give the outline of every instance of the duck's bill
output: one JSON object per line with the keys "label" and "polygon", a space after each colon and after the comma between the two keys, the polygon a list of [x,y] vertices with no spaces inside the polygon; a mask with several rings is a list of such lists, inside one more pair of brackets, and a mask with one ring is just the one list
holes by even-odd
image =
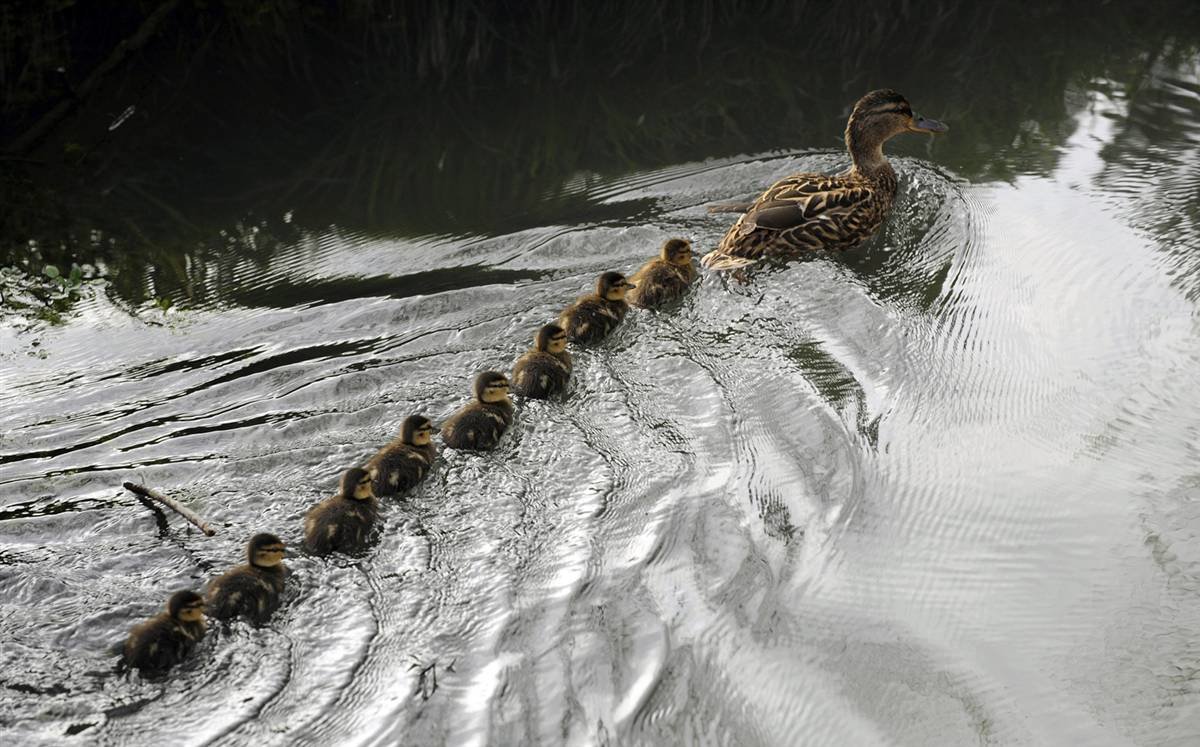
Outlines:
{"label": "duck's bill", "polygon": [[944,133],[948,131],[948,126],[942,122],[918,116],[914,118],[911,128],[913,132]]}
{"label": "duck's bill", "polygon": [[627,290],[631,290],[636,288],[637,286],[636,285],[632,283],[626,282],[623,287]]}

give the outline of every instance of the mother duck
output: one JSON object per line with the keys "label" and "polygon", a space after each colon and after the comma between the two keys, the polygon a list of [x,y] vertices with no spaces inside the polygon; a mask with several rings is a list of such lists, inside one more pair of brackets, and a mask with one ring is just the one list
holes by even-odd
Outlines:
{"label": "mother duck", "polygon": [[879,89],[866,94],[855,105],[846,126],[845,142],[853,163],[849,170],[834,176],[811,173],[794,174],[776,182],[759,197],[727,232],[717,248],[703,257],[702,265],[715,270],[729,270],[745,267],[766,257],[793,255],[820,249],[848,250],[870,237],[880,226],[893,203],[897,187],[896,173],[883,153],[882,145],[893,136],[906,132],[942,133],[949,129],[944,123],[915,115],[907,99],[892,89]]}

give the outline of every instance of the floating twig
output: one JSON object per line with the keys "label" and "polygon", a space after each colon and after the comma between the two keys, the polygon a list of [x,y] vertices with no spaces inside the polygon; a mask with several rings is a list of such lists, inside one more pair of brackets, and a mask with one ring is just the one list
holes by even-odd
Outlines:
{"label": "floating twig", "polygon": [[155,500],[176,512],[195,525],[207,536],[215,535],[216,531],[206,522],[193,511],[174,500],[151,488],[131,482],[124,482],[123,487],[127,490],[142,496]]}

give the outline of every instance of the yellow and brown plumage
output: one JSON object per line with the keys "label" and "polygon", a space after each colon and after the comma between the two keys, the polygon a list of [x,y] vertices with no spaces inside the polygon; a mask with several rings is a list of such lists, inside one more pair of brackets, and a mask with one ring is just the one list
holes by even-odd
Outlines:
{"label": "yellow and brown plumage", "polygon": [[539,329],[535,337],[534,347],[519,358],[513,368],[514,392],[524,397],[544,399],[564,391],[568,383],[572,369],[571,354],[566,350],[567,334],[563,328],[555,324],[548,324]]}
{"label": "yellow and brown plumage", "polygon": [[853,163],[849,170],[836,176],[807,173],[792,175],[775,183],[759,197],[727,232],[717,248],[702,259],[702,264],[711,269],[724,270],[743,267],[769,256],[787,256],[820,249],[842,250],[852,248],[873,235],[882,223],[894,201],[897,185],[896,173],[882,152],[882,146],[891,137],[904,132],[940,133],[948,129],[945,124],[915,115],[906,99],[894,90],[883,89],[869,92],[857,102],[847,124],[844,138]]}
{"label": "yellow and brown plumage", "polygon": [[635,287],[621,273],[609,271],[598,276],[595,292],[582,297],[561,313],[558,323],[567,333],[572,341],[580,343],[598,342],[612,332],[623,320],[630,307],[624,297]]}
{"label": "yellow and brown plumage", "polygon": [[206,601],[209,616],[223,621],[243,617],[258,625],[265,624],[278,607],[288,572],[282,561],[285,551],[284,544],[277,536],[267,533],[260,533],[251,538],[247,546],[247,563],[230,570],[210,583]]}
{"label": "yellow and brown plumage", "polygon": [[370,542],[375,523],[378,518],[378,503],[372,491],[372,477],[366,469],[353,468],[346,471],[342,476],[338,493],[313,507],[305,516],[305,548],[313,554],[323,555],[335,552],[354,553],[362,551]]}
{"label": "yellow and brown plumage", "polygon": [[630,304],[645,308],[655,308],[679,299],[686,293],[690,285],[697,278],[697,273],[691,262],[692,257],[691,244],[685,240],[676,238],[667,240],[661,247],[659,256],[643,265],[630,279],[636,286],[627,296]]}
{"label": "yellow and brown plumage", "polygon": [[204,599],[194,591],[180,591],[170,596],[165,611],[133,628],[124,644],[123,651],[123,662],[127,667],[139,669],[144,676],[156,676],[162,674],[185,658],[205,635]]}
{"label": "yellow and brown plumage", "polygon": [[485,371],[477,375],[473,385],[474,401],[464,406],[442,425],[442,438],[446,446],[453,449],[486,450],[494,448],[507,428],[513,422],[513,407],[508,395],[509,385],[507,377],[496,371]]}
{"label": "yellow and brown plumage", "polygon": [[382,448],[364,467],[373,476],[373,491],[376,497],[393,496],[410,490],[422,481],[430,469],[437,456],[437,451],[432,442],[433,423],[423,415],[413,415],[406,418],[402,425],[400,436]]}

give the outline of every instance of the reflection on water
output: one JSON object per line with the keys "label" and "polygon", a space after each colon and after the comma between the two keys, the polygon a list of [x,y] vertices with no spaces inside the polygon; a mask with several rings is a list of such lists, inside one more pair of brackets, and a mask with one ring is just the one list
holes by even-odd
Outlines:
{"label": "reflection on water", "polygon": [[[270,528],[296,544],[305,508],[334,490],[339,472],[390,438],[409,411],[445,418],[465,397],[474,370],[510,365],[534,331],[605,268],[633,268],[672,234],[712,247],[730,219],[704,211],[709,201],[744,197],[784,173],[837,168],[843,156],[830,150],[711,159],[611,176],[584,176],[572,188],[595,213],[462,237],[400,238],[377,231],[300,228],[263,255],[185,256],[187,282],[211,283],[184,312],[134,307],[123,293],[88,293],[67,323],[27,336],[5,331],[0,399],[0,639],[0,730],[11,743],[126,742],[325,744],[356,741],[417,743],[1191,744],[1199,733],[1200,605],[1198,327],[1200,68],[1166,54],[1148,60],[1136,79],[1091,78],[1059,91],[1071,121],[1046,162],[1017,143],[995,158],[1024,165],[995,181],[966,154],[969,127],[928,152],[911,140],[896,160],[902,191],[882,235],[843,258],[822,257],[766,271],[747,286],[708,276],[678,310],[635,313],[609,343],[580,353],[567,401],[524,403],[502,448],[486,455],[450,453],[408,501],[388,503],[380,545],[360,559],[294,557],[291,600],[269,627],[222,630],[165,683],[113,675],[109,649],[172,588],[198,585],[235,561],[250,533]],[[125,478],[163,487],[221,528],[209,539],[156,515],[118,487]]]}
{"label": "reflection on water", "polygon": [[[939,139],[899,138],[891,150],[952,167],[963,179],[1008,181],[1053,170],[1089,99],[1077,87],[1087,81],[1146,97],[1165,89],[1155,70],[1189,64],[1200,32],[1200,13],[1194,3],[1049,3],[1035,13],[1014,0],[933,8],[885,1],[829,7],[763,3],[684,11],[657,9],[680,24],[665,30],[640,17],[654,8],[632,8],[615,21],[629,37],[612,38],[612,26],[575,25],[470,84],[415,86],[380,59],[374,65],[323,44],[325,29],[292,50],[273,68],[244,48],[200,48],[194,56],[164,52],[123,68],[32,156],[33,164],[13,161],[16,189],[0,178],[0,265],[91,264],[103,268],[110,292],[137,309],[160,298],[181,306],[204,305],[236,295],[249,269],[336,225],[355,235],[456,238],[511,235],[531,228],[605,221],[646,222],[660,209],[654,201],[604,200],[600,194],[634,173],[668,172],[682,163],[790,148],[837,149],[850,104],[868,89],[887,85],[905,92],[919,109],[955,122],[955,136]],[[302,288],[280,286],[281,303],[306,301]],[[137,111],[116,130],[107,129],[131,104]],[[470,2],[445,6],[445,14],[461,15]],[[308,54],[304,75],[294,69],[294,57]],[[554,58],[535,62],[539,50]]]}

